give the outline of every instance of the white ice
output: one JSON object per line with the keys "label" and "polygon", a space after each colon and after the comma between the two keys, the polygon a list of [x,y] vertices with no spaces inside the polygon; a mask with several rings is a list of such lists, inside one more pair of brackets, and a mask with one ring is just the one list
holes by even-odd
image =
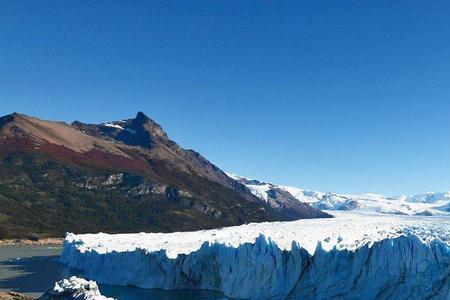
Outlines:
{"label": "white ice", "polygon": [[221,291],[230,297],[258,299],[413,299],[448,299],[450,292],[450,219],[445,217],[388,216],[341,212],[337,212],[336,218],[302,220],[291,222],[282,222],[251,224],[221,229],[179,233],[101,234],[67,235],[61,259],[72,267],[84,270],[88,277],[103,283],[131,285],[147,288],[180,289],[208,289]]}
{"label": "white ice", "polygon": [[64,297],[64,299],[85,300],[115,300],[112,298],[108,298],[102,295],[101,294],[95,281],[88,281],[82,278],[78,278],[75,276],[69,277],[71,278],[61,280],[55,283],[54,288],[43,295],[40,299],[50,299],[55,298]]}

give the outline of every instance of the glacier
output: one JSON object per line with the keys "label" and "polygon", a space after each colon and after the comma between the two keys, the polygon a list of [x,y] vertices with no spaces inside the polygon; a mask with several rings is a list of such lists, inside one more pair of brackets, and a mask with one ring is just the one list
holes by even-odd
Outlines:
{"label": "glacier", "polygon": [[351,214],[342,212],[332,219],[317,219],[288,222],[258,223],[218,229],[193,232],[118,234],[67,234],[60,260],[74,268],[83,270],[86,277],[102,283],[118,285],[131,285],[143,288],[178,289],[203,289],[220,291],[229,297],[240,299],[450,299],[450,219],[441,217],[392,216],[388,217]]}

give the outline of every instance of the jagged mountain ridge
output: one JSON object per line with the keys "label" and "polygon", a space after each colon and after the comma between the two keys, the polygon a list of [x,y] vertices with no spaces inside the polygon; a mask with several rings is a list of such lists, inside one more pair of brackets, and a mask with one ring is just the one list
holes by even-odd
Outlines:
{"label": "jagged mountain ridge", "polygon": [[46,235],[61,236],[65,231],[88,232],[98,231],[117,232],[195,230],[253,222],[297,219],[303,217],[328,216],[314,210],[314,215],[299,211],[287,214],[272,207],[253,195],[246,186],[232,179],[195,151],[184,149],[170,139],[160,126],[140,111],[135,118],[103,124],[87,124],[77,121],[70,125],[63,122],[46,121],[16,113],[0,118],[0,201],[2,205],[0,216],[0,237],[21,237],[25,234],[42,236]]}

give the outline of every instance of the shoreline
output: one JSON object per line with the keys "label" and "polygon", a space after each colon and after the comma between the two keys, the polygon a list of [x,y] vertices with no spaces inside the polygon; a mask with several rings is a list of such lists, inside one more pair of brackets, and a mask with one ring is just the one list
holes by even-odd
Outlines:
{"label": "shoreline", "polygon": [[0,240],[0,246],[14,246],[18,245],[22,246],[33,245],[39,245],[58,246],[62,246],[63,244],[64,238],[46,238],[34,240],[23,238],[20,238],[16,239],[4,239]]}

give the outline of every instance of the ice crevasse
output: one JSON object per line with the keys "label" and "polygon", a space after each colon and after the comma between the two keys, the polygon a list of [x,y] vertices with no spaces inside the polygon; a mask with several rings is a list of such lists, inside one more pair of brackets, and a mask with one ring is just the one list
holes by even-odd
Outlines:
{"label": "ice crevasse", "polygon": [[[289,223],[294,226],[291,233],[283,231],[284,222],[268,226],[274,229],[260,229],[261,225],[235,227],[237,231],[242,227],[243,237],[234,243],[226,243],[222,241],[227,232],[207,231],[188,233],[186,239],[204,235],[205,241],[196,249],[178,249],[176,253],[170,252],[175,243],[173,234],[97,235],[80,235],[68,234],[64,244],[61,260],[72,267],[84,270],[85,276],[101,283],[135,286],[145,288],[178,289],[206,289],[220,291],[231,298],[254,299],[450,299],[450,251],[449,238],[450,222],[442,220],[420,224],[396,222],[386,225],[364,223],[356,236],[353,231],[358,225],[342,222],[335,225],[341,234],[336,236],[326,230],[334,224],[325,224],[322,229],[313,233],[301,234],[313,221],[303,220]],[[270,230],[274,232],[275,240],[270,237]],[[138,240],[146,240],[146,244],[139,244]],[[169,245],[164,249],[158,242]],[[315,236],[315,247],[310,247],[314,241]],[[374,231],[367,234],[365,230]],[[292,238],[299,235],[301,239]],[[154,247],[162,248],[156,251]]]}

